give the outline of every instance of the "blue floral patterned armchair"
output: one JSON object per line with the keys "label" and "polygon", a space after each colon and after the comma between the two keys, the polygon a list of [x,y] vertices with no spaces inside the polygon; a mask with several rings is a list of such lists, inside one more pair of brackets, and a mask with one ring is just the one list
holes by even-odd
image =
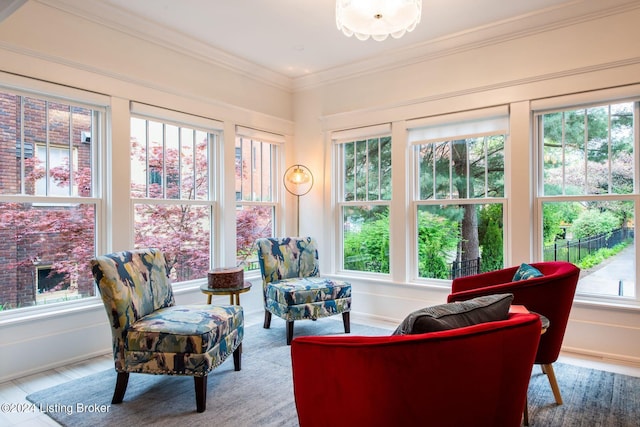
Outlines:
{"label": "blue floral patterned armchair", "polygon": [[287,327],[287,345],[291,343],[293,336],[294,321],[305,319],[316,319],[342,313],[345,333],[350,333],[351,286],[348,282],[320,277],[317,246],[316,240],[311,237],[285,237],[283,238],[261,238],[256,241],[259,261],[263,282],[263,292],[265,308],[264,328],[270,328],[272,313],[285,320]]}
{"label": "blue floral patterned armchair", "polygon": [[185,375],[194,377],[197,412],[203,412],[206,408],[207,374],[233,353],[235,371],[241,370],[241,346],[244,329],[243,309],[239,306],[190,305],[179,306],[175,303],[164,256],[158,249],[144,249],[116,253],[100,256],[91,261],[93,275],[98,285],[112,327],[113,352],[117,377],[112,403],[121,403],[124,397],[130,373]]}

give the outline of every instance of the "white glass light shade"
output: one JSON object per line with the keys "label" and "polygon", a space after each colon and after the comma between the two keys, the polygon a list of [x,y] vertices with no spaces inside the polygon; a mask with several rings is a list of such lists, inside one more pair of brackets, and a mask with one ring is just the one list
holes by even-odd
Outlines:
{"label": "white glass light shade", "polygon": [[298,196],[304,195],[310,191],[313,185],[313,175],[307,167],[303,165],[293,165],[286,170],[284,177],[284,181],[285,189],[292,194]]}
{"label": "white glass light shade", "polygon": [[384,40],[390,35],[395,38],[400,38],[407,32],[411,32],[421,20],[422,0],[336,0],[336,23],[338,28],[347,36],[355,35],[359,40],[366,40],[370,37],[378,41]]}

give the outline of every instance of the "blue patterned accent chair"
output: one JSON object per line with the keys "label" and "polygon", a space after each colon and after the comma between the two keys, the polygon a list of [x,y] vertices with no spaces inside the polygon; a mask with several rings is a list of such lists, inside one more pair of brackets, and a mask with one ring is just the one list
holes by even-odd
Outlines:
{"label": "blue patterned accent chair", "polygon": [[270,328],[272,313],[286,321],[287,344],[290,345],[293,337],[294,321],[305,319],[316,319],[342,313],[345,333],[350,333],[351,286],[348,282],[320,277],[317,246],[316,240],[311,237],[284,237],[282,238],[263,238],[256,240],[259,261],[263,282],[263,291],[265,310],[264,328]]}
{"label": "blue patterned accent chair", "polygon": [[102,299],[111,324],[113,343],[113,352],[117,377],[112,403],[121,403],[124,397],[130,373],[139,373],[194,376],[197,412],[204,412],[206,408],[207,374],[233,353],[235,371],[241,370],[241,346],[244,330],[243,310],[240,306],[176,305],[163,253],[156,249],[142,249],[99,256],[91,262],[93,276],[98,285]]}

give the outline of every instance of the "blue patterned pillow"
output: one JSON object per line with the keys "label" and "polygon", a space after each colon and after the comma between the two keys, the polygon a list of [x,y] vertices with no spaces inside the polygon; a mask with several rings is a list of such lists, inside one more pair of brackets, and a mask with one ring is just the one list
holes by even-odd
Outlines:
{"label": "blue patterned pillow", "polygon": [[514,275],[512,281],[526,280],[538,277],[542,277],[543,275],[539,270],[532,266],[523,262]]}

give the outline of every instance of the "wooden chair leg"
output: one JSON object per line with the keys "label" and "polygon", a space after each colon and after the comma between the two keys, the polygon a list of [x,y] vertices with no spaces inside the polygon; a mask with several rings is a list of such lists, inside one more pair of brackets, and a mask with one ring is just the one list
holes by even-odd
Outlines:
{"label": "wooden chair leg", "polygon": [[200,377],[194,375],[194,381],[196,398],[196,402],[197,412],[200,413],[204,412],[206,409],[207,380],[207,375]]}
{"label": "wooden chair leg", "polygon": [[350,312],[343,312],[342,314],[344,327],[345,333],[350,333]]}
{"label": "wooden chair leg", "polygon": [[242,346],[242,342],[236,349],[233,353],[234,369],[236,371],[240,371],[241,369],[241,360]]}
{"label": "wooden chair leg", "polygon": [[286,330],[287,338],[286,336],[287,344],[288,345],[290,345],[293,338],[294,322],[295,321],[287,321],[286,324]]}
{"label": "wooden chair leg", "polygon": [[555,400],[558,405],[562,405],[563,401],[561,395],[557,381],[552,364],[542,364],[543,370],[548,378]]}
{"label": "wooden chair leg", "polygon": [[265,314],[263,328],[268,329],[270,328],[271,318],[272,317],[271,312],[265,310]]}
{"label": "wooden chair leg", "polygon": [[125,394],[128,383],[129,376],[129,372],[119,372],[117,375],[115,390],[112,399],[112,404],[117,404],[122,402]]}
{"label": "wooden chair leg", "polygon": [[525,402],[523,417],[523,425],[526,427],[530,426],[529,425],[528,408],[528,397],[527,399],[526,397]]}

